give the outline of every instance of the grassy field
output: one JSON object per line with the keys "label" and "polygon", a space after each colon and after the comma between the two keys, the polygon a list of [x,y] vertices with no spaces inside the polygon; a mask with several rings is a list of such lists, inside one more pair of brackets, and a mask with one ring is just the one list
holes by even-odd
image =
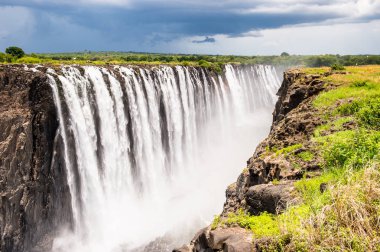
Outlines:
{"label": "grassy field", "polygon": [[[225,219],[217,217],[211,227],[237,225],[251,230],[255,239],[265,238],[271,240],[263,250],[268,251],[380,251],[380,74],[380,66],[363,66],[361,67],[348,67],[344,70],[345,74],[337,73],[322,77],[326,84],[335,87],[330,90],[319,94],[312,103],[321,117],[325,118],[326,123],[316,128],[311,140],[313,148],[308,149],[300,153],[308,153],[301,159],[310,160],[317,156],[321,158],[320,164],[323,169],[320,175],[312,178],[304,178],[294,183],[296,188],[302,199],[302,204],[290,207],[284,213],[277,215],[263,213],[258,216],[251,216],[242,211],[230,215]],[[303,147],[302,143],[279,150],[273,150],[274,155],[293,155],[291,149]],[[328,72],[329,68],[311,68],[303,71],[314,74]],[[322,192],[320,188],[321,183],[326,183],[328,189]]]}

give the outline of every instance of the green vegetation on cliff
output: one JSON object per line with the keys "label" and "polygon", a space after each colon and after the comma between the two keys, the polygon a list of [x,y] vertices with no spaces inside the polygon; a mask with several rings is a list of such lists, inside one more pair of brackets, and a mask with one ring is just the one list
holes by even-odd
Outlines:
{"label": "green vegetation on cliff", "polygon": [[[270,214],[263,212],[257,216],[248,214],[241,209],[236,213],[230,213],[227,218],[217,217],[211,227],[238,225],[252,231],[255,242],[263,238],[268,242],[258,243],[262,251],[380,251],[380,66],[366,66],[362,67],[347,67],[343,70],[330,72],[328,68],[316,69],[307,69],[301,70],[308,74],[322,74],[317,78],[323,81],[326,89],[313,98],[311,105],[316,112],[315,117],[322,118],[322,123],[314,129],[307,142],[302,142],[279,149],[273,147],[266,150],[265,156],[269,158],[276,158],[280,155],[296,161],[300,159],[304,162],[318,161],[320,168],[318,172],[306,170],[301,179],[294,182],[294,187],[302,203],[290,206],[283,212],[276,214]],[[274,185],[283,182],[274,180]]]}

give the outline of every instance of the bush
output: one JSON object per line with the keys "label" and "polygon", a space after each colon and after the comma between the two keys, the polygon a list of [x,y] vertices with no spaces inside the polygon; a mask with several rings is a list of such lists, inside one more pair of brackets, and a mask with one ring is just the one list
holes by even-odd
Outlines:
{"label": "bush", "polygon": [[353,115],[357,118],[360,125],[370,129],[380,130],[380,100],[378,96],[374,98],[367,99],[361,100],[356,100],[349,103],[346,103],[337,108],[337,112],[342,115],[349,116]]}
{"label": "bush", "polygon": [[211,63],[207,61],[202,59],[203,60],[199,60],[198,62],[199,66],[203,67],[208,68],[211,66]]}
{"label": "bush", "polygon": [[5,61],[5,57],[6,55],[4,53],[0,52],[0,62],[4,62]]}
{"label": "bush", "polygon": [[5,54],[5,62],[10,63],[14,61],[14,57],[13,56],[9,54]]}
{"label": "bush", "polygon": [[325,160],[326,167],[330,169],[334,169],[347,166],[359,167],[378,156],[380,149],[380,133],[375,131],[362,130],[356,131],[347,130],[345,131],[341,131],[325,137],[320,137],[317,141],[324,143],[324,151],[323,155]]}
{"label": "bush", "polygon": [[31,57],[25,57],[21,58],[16,61],[17,63],[21,63],[34,64],[41,63],[41,60],[37,58]]}
{"label": "bush", "polygon": [[305,151],[301,152],[296,156],[300,157],[303,161],[308,162],[312,161],[314,158],[314,154],[309,151]]}
{"label": "bush", "polygon": [[335,64],[331,65],[331,70],[336,71],[341,71],[345,70],[345,67],[339,64]]}
{"label": "bush", "polygon": [[378,99],[371,99],[362,106],[359,110],[356,115],[358,118],[360,123],[364,126],[378,130],[380,130],[380,100]]}
{"label": "bush", "polygon": [[6,53],[11,55],[16,58],[20,58],[24,56],[25,54],[25,52],[20,48],[15,46],[11,46],[11,47],[6,48]]}

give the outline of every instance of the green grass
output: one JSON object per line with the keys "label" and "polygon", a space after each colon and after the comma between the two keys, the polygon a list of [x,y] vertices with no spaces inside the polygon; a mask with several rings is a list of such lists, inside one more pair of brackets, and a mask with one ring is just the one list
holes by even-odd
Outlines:
{"label": "green grass", "polygon": [[378,157],[380,149],[380,132],[371,130],[362,129],[358,130],[350,130],[340,131],[330,135],[316,138],[314,140],[321,146],[326,168],[335,169],[338,167],[351,166],[355,167],[364,165],[368,161]]}
{"label": "green grass", "polygon": [[334,105],[338,100],[343,102],[349,99],[357,98],[360,100],[371,98],[380,98],[380,85],[377,83],[369,83],[368,86],[359,87],[352,85],[345,86],[331,91],[325,92],[317,98],[314,102],[315,107],[323,107],[321,108],[328,107]]}
{"label": "green grass", "polygon": [[315,67],[311,68],[304,68],[303,71],[304,72],[307,74],[316,74],[320,75],[330,72],[330,68],[328,67],[313,68]]}
{"label": "green grass", "polygon": [[380,66],[366,66],[362,67],[347,67],[348,74],[333,74],[329,76],[322,78],[328,83],[333,83],[340,87],[333,90],[324,92],[315,99],[313,103],[316,108],[325,108],[334,106],[338,102],[342,103],[349,102],[349,100],[354,100],[359,101],[369,99],[379,99],[380,95],[380,78],[379,74],[380,70]]}
{"label": "green grass", "polygon": [[297,156],[303,160],[303,161],[308,162],[312,161],[314,158],[314,154],[312,152],[308,151],[304,151],[297,154]]}
{"label": "green grass", "polygon": [[321,209],[323,205],[325,205],[329,201],[328,194],[320,192],[320,185],[323,183],[328,184],[332,182],[332,181],[336,181],[341,174],[341,172],[335,171],[330,171],[324,173],[320,176],[313,178],[308,179],[304,178],[296,182],[295,183],[295,187],[302,196],[303,201],[305,206],[309,207],[314,212]]}
{"label": "green grass", "polygon": [[302,144],[293,144],[295,145],[291,145],[286,147],[279,150],[276,150],[275,152],[276,156],[282,155],[286,155],[285,156],[293,152],[298,149],[302,148]]}
{"label": "green grass", "polygon": [[211,229],[213,230],[217,228],[221,222],[221,218],[220,215],[216,215],[214,218],[213,222],[211,224]]}
{"label": "green grass", "polygon": [[276,178],[274,178],[272,181],[273,186],[274,185],[276,185],[280,184],[280,181]]}
{"label": "green grass", "polygon": [[324,135],[330,131],[340,131],[344,129],[344,126],[346,123],[350,123],[355,121],[355,119],[353,117],[349,116],[345,117],[339,117],[331,122],[326,123],[321,125],[316,128],[313,134],[315,137],[319,137],[323,135]]}
{"label": "green grass", "polygon": [[228,218],[222,224],[229,225],[236,224],[244,228],[251,230],[255,238],[259,238],[269,236],[276,236],[280,234],[280,229],[277,221],[275,215],[264,212],[258,216],[251,216],[245,213],[240,209],[236,214],[234,213],[229,214]]}
{"label": "green grass", "polygon": [[348,115],[353,116],[357,119],[358,123],[367,128],[371,129],[375,129],[380,130],[380,95],[379,97],[363,98],[365,99],[355,100],[344,104],[340,106],[336,109],[336,112],[342,115]]}

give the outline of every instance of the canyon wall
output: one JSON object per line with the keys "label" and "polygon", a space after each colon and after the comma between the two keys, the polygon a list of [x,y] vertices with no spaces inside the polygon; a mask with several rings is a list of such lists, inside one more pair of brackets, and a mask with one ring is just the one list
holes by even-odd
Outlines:
{"label": "canyon wall", "polygon": [[0,191],[1,195],[0,202],[0,251],[22,251],[31,250],[31,244],[38,250],[39,242],[45,243],[44,235],[48,233],[61,223],[69,223],[71,213],[69,201],[70,195],[67,187],[65,170],[62,165],[62,160],[57,160],[53,163],[53,152],[58,124],[51,89],[44,74],[25,69],[21,66],[1,65],[0,70]]}

